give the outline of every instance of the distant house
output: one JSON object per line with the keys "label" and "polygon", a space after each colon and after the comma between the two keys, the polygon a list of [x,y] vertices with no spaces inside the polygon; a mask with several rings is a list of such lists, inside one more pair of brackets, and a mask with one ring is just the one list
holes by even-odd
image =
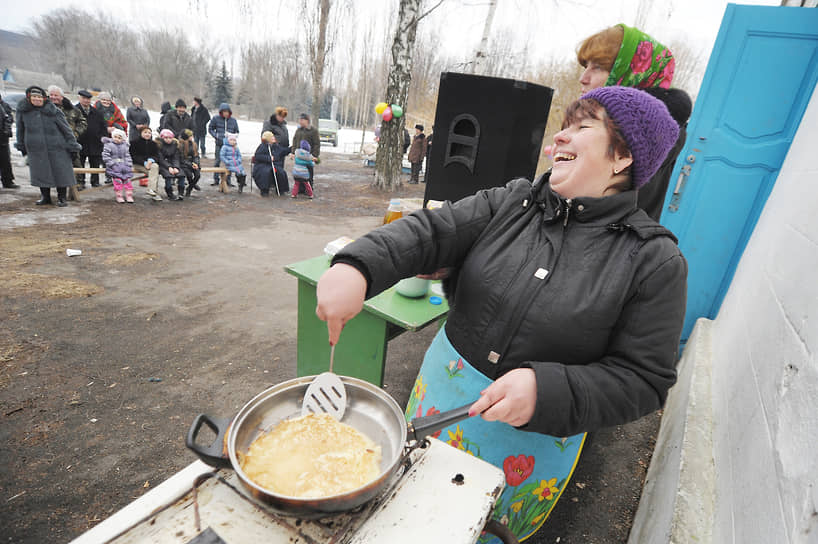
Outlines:
{"label": "distant house", "polygon": [[6,92],[11,91],[22,91],[32,85],[37,85],[46,89],[49,85],[56,85],[62,88],[66,92],[70,91],[69,87],[63,76],[53,73],[45,73],[26,70],[15,67],[3,69],[2,76],[3,87]]}

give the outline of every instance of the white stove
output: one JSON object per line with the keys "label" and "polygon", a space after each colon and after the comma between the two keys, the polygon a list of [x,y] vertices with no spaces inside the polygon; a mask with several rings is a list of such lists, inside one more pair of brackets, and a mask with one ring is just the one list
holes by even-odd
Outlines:
{"label": "white stove", "polygon": [[429,447],[412,451],[410,468],[400,470],[381,495],[352,512],[311,520],[278,515],[246,493],[232,470],[215,470],[198,460],[159,486],[74,540],[71,544],[114,543],[234,544],[317,543],[430,543],[473,544],[479,537],[505,484],[502,470],[431,437]]}

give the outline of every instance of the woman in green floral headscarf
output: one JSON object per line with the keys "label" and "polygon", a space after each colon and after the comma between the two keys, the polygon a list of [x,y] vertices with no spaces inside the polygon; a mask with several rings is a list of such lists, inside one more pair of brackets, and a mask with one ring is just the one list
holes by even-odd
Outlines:
{"label": "woman in green floral headscarf", "polygon": [[604,30],[588,38],[581,44],[577,53],[577,59],[585,69],[580,80],[583,93],[602,86],[623,86],[641,88],[657,87],[666,89],[670,88],[675,68],[675,61],[669,49],[650,36],[635,28],[620,24]]}
{"label": "woman in green floral headscarf", "polygon": [[652,219],[659,221],[673,168],[686,139],[686,126],[692,107],[691,99],[684,90],[671,88],[675,67],[675,60],[670,50],[652,37],[636,28],[618,24],[590,36],[581,43],[577,51],[577,60],[584,69],[580,78],[581,89],[583,94],[602,86],[624,86],[642,89],[663,101],[680,127],[680,133],[677,141],[660,168],[649,183],[638,190],[638,206],[646,211]]}

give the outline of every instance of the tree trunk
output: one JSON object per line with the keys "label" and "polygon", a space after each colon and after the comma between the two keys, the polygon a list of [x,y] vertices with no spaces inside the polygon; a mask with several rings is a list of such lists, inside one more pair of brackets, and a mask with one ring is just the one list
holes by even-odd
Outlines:
{"label": "tree trunk", "polygon": [[[385,99],[388,104],[397,104],[403,107],[406,105],[411,80],[412,58],[418,22],[421,16],[422,0],[400,0],[398,19],[391,51],[391,65]],[[376,159],[374,186],[383,190],[394,191],[401,187],[401,167],[403,152],[403,134],[405,115],[387,122],[382,122],[379,144]]]}
{"label": "tree trunk", "polygon": [[320,0],[320,11],[317,43],[315,45],[315,52],[313,68],[312,95],[311,120],[311,124],[317,127],[319,118],[321,102],[320,101],[326,54],[326,38],[330,9],[330,0]]}

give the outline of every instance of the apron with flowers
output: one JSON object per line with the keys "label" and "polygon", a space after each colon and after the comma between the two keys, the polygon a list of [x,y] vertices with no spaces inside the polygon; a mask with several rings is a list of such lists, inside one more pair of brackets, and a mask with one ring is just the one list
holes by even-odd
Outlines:
{"label": "apron with flowers", "polygon": [[[585,437],[584,433],[568,437],[557,437],[518,430],[507,424],[499,422],[488,422],[479,417],[473,417],[431,435],[456,448],[503,469],[507,485],[495,506],[494,519],[506,525],[521,541],[530,536],[542,526],[569,481],[578,460]],[[441,328],[426,353],[410,397],[405,414],[407,421],[417,417],[435,414],[473,402],[492,381],[464,360],[450,343],[445,333],[445,326]],[[495,537],[485,533],[478,542],[485,544],[501,542]]]}

